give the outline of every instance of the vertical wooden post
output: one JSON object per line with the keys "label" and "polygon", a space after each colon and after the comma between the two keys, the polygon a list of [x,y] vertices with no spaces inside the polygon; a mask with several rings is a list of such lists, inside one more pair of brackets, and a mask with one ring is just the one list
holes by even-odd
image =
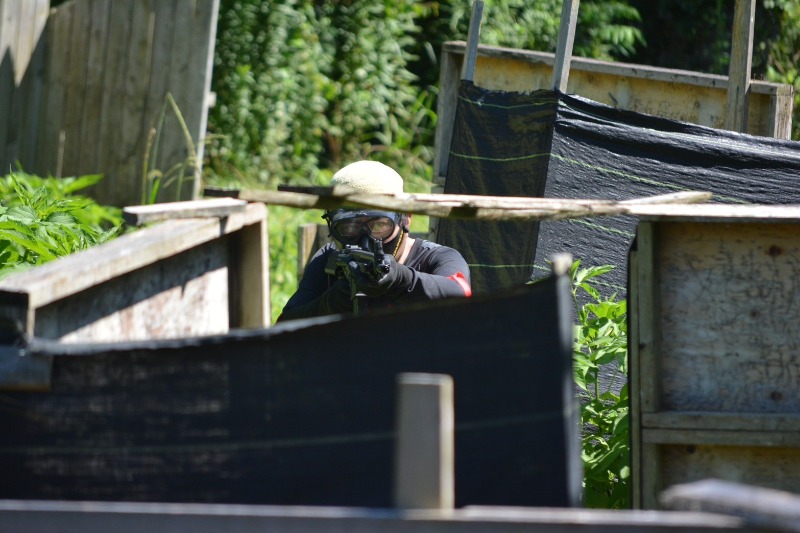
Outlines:
{"label": "vertical wooden post", "polygon": [[397,403],[397,435],[395,455],[394,500],[395,507],[409,509],[452,509],[454,505],[454,445],[453,382],[451,376],[435,374],[403,373],[398,376]]}
{"label": "vertical wooden post", "polygon": [[466,48],[466,54],[462,68],[462,72],[461,79],[473,82],[475,66],[477,57],[477,49],[480,37],[480,29],[484,4],[483,0],[475,0],[473,3],[472,13],[471,15]]}
{"label": "vertical wooden post", "polygon": [[755,0],[736,0],[732,33],[731,56],[729,69],[725,129],[746,133],[748,124],[748,103],[750,87],[753,42],[754,36]]}
{"label": "vertical wooden post", "polygon": [[563,0],[558,42],[555,57],[553,72],[553,89],[562,92],[566,92],[567,87],[574,40],[576,23],[580,0]]}

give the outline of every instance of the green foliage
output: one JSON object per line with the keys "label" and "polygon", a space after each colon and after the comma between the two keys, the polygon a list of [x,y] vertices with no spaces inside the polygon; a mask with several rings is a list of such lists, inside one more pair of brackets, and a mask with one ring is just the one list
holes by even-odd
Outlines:
{"label": "green foliage", "polygon": [[418,95],[413,76],[405,67],[411,56],[408,51],[417,30],[413,18],[415,3],[410,0],[396,0],[379,3],[362,0],[350,2],[316,2],[309,0],[222,0],[218,33],[214,85],[219,101],[209,116],[209,130],[222,136],[209,146],[207,165],[214,179],[236,179],[251,184],[271,187],[278,183],[308,184],[318,180],[318,169],[333,168],[369,153],[374,133],[384,131],[386,122],[395,121],[401,130],[409,131],[408,122],[414,118],[409,112]]}
{"label": "green foliage", "polygon": [[758,47],[768,53],[766,76],[769,81],[792,85],[794,89],[794,101],[791,139],[800,140],[800,69],[800,6],[796,0],[764,0],[765,9],[771,9],[776,15],[779,29],[773,42],[759,42]]}
{"label": "green foliage", "polygon": [[[629,480],[630,470],[628,383],[615,390],[625,378],[627,371],[627,308],[625,300],[617,301],[615,296],[604,298],[593,285],[597,277],[609,272],[613,267],[607,266],[580,268],[580,261],[574,261],[570,271],[574,299],[579,308],[574,347],[574,361],[575,381],[580,390],[582,433],[582,455],[584,466],[584,505],[594,508],[630,508]],[[601,385],[600,374],[603,369],[613,369],[613,374],[605,386]],[[578,304],[581,291],[590,297],[588,303]]]}
{"label": "green foliage", "polygon": [[94,175],[72,178],[42,178],[20,172],[0,178],[0,278],[107,241],[117,235],[122,222],[120,209],[100,206],[96,202],[74,193],[98,182],[102,176]]}

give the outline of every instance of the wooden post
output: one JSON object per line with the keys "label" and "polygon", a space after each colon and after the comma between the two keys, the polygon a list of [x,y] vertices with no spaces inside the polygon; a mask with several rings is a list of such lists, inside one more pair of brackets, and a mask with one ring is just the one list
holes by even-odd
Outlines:
{"label": "wooden post", "polygon": [[480,37],[480,29],[484,4],[483,0],[474,0],[468,33],[467,47],[466,54],[462,68],[462,74],[461,79],[469,81],[473,81],[477,56],[477,49]]}
{"label": "wooden post", "polygon": [[576,23],[580,0],[563,0],[559,34],[553,71],[553,89],[562,92],[566,92],[567,87],[574,40]]}
{"label": "wooden post", "polygon": [[732,35],[731,56],[729,69],[725,129],[741,132],[747,132],[748,110],[748,103],[750,87],[753,42],[754,36],[755,0],[736,0]]}
{"label": "wooden post", "polygon": [[396,508],[415,509],[434,509],[451,510],[454,506],[454,445],[453,382],[451,376],[435,374],[403,373],[398,376],[397,403],[397,436],[395,456],[394,503]]}

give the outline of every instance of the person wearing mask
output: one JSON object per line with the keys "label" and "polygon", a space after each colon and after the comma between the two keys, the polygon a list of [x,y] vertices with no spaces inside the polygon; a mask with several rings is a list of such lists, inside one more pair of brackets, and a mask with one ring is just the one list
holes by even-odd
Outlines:
{"label": "person wearing mask", "polygon": [[[454,249],[425,240],[412,238],[409,231],[411,215],[379,210],[346,207],[324,213],[333,241],[318,250],[307,265],[297,291],[290,297],[277,321],[342,313],[362,314],[371,310],[450,297],[471,297],[469,269],[462,255]],[[403,193],[403,178],[393,169],[376,161],[359,161],[345,166],[332,177],[331,185],[344,187],[363,193],[399,195]],[[357,260],[356,255],[349,252],[355,249],[379,254],[381,261],[377,268],[366,266],[363,260]]]}

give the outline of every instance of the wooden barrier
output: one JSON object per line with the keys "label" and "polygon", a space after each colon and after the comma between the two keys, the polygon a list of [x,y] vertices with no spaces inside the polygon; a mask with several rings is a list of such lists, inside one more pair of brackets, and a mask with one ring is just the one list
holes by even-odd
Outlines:
{"label": "wooden barrier", "polygon": [[656,207],[648,214],[642,212],[634,247],[630,254],[629,327],[632,452],[632,484],[635,507],[657,508],[659,492],[672,485],[714,478],[800,493],[800,360],[797,355],[800,290],[800,209],[796,207],[707,205]]}
{"label": "wooden barrier", "polygon": [[[0,435],[0,498],[300,505],[392,507],[397,375],[409,372],[452,376],[454,386],[455,505],[578,506],[582,492],[578,413],[572,385],[571,342],[572,326],[569,281],[563,274],[500,296],[444,300],[353,318],[331,316],[285,322],[266,329],[232,331],[224,335],[127,342],[77,344],[33,339],[15,357],[52,366],[46,391],[2,391],[0,426],[16,428]],[[414,333],[411,344],[393,336],[398,327]],[[438,489],[441,506],[448,503],[445,475]],[[441,466],[446,464],[446,439],[442,439]],[[449,425],[442,409],[442,427]]]}
{"label": "wooden barrier", "polygon": [[49,0],[2,0],[0,23],[0,167],[7,171],[19,161],[26,172],[59,176],[102,173],[106,176],[90,193],[101,203],[121,206],[142,203],[146,187],[142,178],[147,171],[165,173],[159,201],[195,199],[199,194],[199,170],[203,154],[208,107],[213,100],[210,87],[218,4],[219,0],[75,0],[48,11]]}
{"label": "wooden barrier", "polygon": [[[265,206],[238,201],[241,205],[227,217],[194,218],[168,221],[121,236],[104,244],[0,280],[0,337],[11,343],[33,337],[69,342],[138,340],[225,333],[232,328],[261,328],[269,324],[269,297]],[[2,384],[13,387],[14,375],[5,374]],[[19,382],[19,386],[40,386],[32,382]]]}

